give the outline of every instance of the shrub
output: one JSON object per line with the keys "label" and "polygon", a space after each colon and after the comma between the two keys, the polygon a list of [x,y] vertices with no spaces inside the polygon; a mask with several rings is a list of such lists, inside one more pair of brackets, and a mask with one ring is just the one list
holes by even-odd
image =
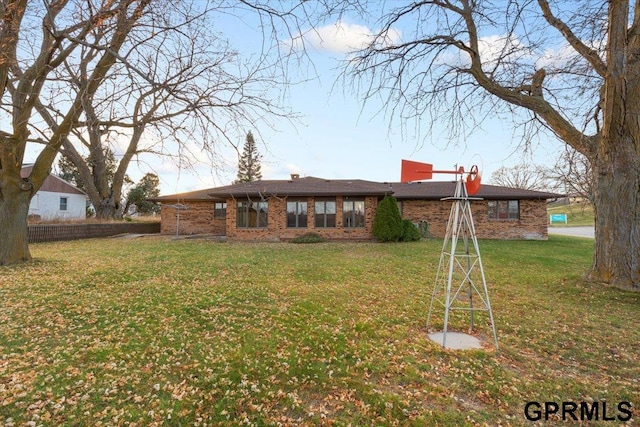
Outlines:
{"label": "shrub", "polygon": [[421,236],[419,231],[415,224],[408,219],[405,219],[402,221],[403,229],[402,241],[416,241],[420,240]]}
{"label": "shrub", "polygon": [[397,200],[392,196],[385,196],[378,206],[373,224],[373,234],[378,241],[383,242],[398,241],[402,238],[403,232],[403,228],[402,219],[397,204]]}
{"label": "shrub", "polygon": [[308,243],[317,243],[324,242],[325,240],[322,236],[316,233],[312,232],[309,232],[302,235],[296,237],[291,240],[291,243],[301,244]]}

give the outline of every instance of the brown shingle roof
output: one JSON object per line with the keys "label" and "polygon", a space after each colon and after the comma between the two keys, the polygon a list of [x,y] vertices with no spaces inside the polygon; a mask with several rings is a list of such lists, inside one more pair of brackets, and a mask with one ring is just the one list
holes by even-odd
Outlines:
{"label": "brown shingle roof", "polygon": [[356,179],[334,180],[312,177],[305,177],[288,180],[269,180],[241,183],[213,189],[208,193],[212,196],[217,197],[285,196],[363,196],[384,195],[390,193],[389,184],[380,183]]}
{"label": "brown shingle roof", "polygon": [[[397,183],[392,183],[393,195],[397,200],[410,199],[439,200],[445,197],[450,197],[454,195],[456,183],[455,181],[429,181],[425,182]],[[477,194],[473,195],[472,197],[497,200],[518,199],[524,200],[525,199],[544,200],[562,197],[562,195],[553,193],[513,188],[483,184]]]}
{"label": "brown shingle roof", "polygon": [[208,188],[210,189],[199,190],[188,192],[169,195],[155,197],[146,199],[153,202],[169,203],[170,202],[198,201],[209,201],[216,200],[216,198],[212,198],[209,194],[212,190],[215,190],[215,188]]}
{"label": "brown shingle roof", "polygon": [[[404,183],[381,183],[356,179],[349,179],[331,180],[313,177],[304,177],[290,180],[266,180],[242,183],[177,194],[156,197],[148,200],[162,203],[175,202],[224,200],[228,197],[240,198],[244,197],[303,196],[331,197],[336,196],[383,196],[390,193],[399,200],[415,199],[436,200],[453,196],[455,189],[455,181],[435,181]],[[479,192],[474,197],[497,200],[516,199],[535,199],[542,200],[563,197],[559,194],[489,185],[482,185]]]}

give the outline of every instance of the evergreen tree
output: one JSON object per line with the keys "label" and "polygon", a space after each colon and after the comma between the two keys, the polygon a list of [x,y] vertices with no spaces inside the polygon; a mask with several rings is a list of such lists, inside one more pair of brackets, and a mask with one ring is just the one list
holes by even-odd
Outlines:
{"label": "evergreen tree", "polygon": [[[80,189],[88,193],[89,193],[89,190],[82,179],[79,169],[69,158],[64,155],[61,155],[58,161],[58,171],[57,176],[71,183]],[[118,165],[114,152],[111,149],[107,148],[104,153],[105,174],[107,185],[111,188]],[[95,168],[95,162],[89,155],[82,158],[82,161],[90,167],[93,176],[97,181],[98,177]],[[128,184],[132,183],[131,179],[125,175],[124,182]],[[91,199],[92,203],[95,201]]]}
{"label": "evergreen tree", "polygon": [[386,196],[380,203],[377,208],[373,224],[373,234],[379,242],[387,242],[391,241],[396,242],[402,238],[404,232],[402,220],[397,204],[397,200],[392,196]]}
{"label": "evergreen tree", "polygon": [[136,212],[143,214],[156,213],[160,213],[160,206],[154,202],[148,201],[148,198],[159,196],[160,192],[159,185],[160,184],[159,177],[153,173],[146,173],[143,177],[134,187],[129,190],[125,207],[124,212],[127,213],[131,205],[136,205]]}
{"label": "evergreen tree", "polygon": [[84,191],[84,184],[80,176],[80,174],[77,168],[68,158],[64,156],[60,156],[58,163],[58,171],[57,176],[76,186],[78,188]]}
{"label": "evergreen tree", "polygon": [[254,138],[250,130],[247,134],[245,143],[243,148],[243,152],[238,161],[238,171],[235,183],[256,181],[262,179],[261,169],[261,165],[260,163],[261,157],[258,153]]}

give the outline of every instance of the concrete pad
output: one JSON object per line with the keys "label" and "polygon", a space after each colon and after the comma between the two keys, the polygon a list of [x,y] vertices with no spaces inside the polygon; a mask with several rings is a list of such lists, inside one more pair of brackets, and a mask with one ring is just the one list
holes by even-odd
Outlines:
{"label": "concrete pad", "polygon": [[[481,349],[483,348],[479,340],[475,337],[468,334],[448,331],[446,335],[446,349],[458,350]],[[430,339],[441,346],[443,345],[444,335],[443,331],[436,333],[432,333],[428,335]]]}

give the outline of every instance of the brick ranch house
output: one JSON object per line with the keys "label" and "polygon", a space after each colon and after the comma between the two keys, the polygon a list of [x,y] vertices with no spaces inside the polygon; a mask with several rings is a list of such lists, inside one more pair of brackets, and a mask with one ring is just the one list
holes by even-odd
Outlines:
{"label": "brick ranch house", "polygon": [[[455,182],[381,183],[355,179],[332,180],[292,175],[290,180],[264,180],[157,197],[149,200],[161,203],[161,233],[172,235],[210,234],[224,236],[234,240],[287,240],[312,231],[332,240],[373,240],[372,226],[377,206],[385,195],[393,195],[398,201],[402,217],[417,223],[427,221],[432,236],[443,238],[452,202],[440,199],[454,195]],[[489,239],[524,239],[547,240],[547,224],[546,200],[558,198],[558,194],[487,185],[483,185],[476,196],[484,200],[471,201],[477,237]]]}

